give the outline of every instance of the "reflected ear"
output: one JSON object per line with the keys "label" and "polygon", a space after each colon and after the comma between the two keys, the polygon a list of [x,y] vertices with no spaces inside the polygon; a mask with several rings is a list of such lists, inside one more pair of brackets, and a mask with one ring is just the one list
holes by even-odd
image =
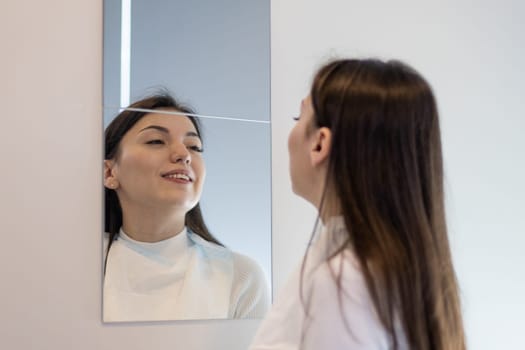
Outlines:
{"label": "reflected ear", "polygon": [[312,166],[315,167],[322,165],[328,159],[330,152],[332,140],[332,134],[330,129],[326,127],[321,127],[314,132],[311,151],[310,152],[310,158]]}
{"label": "reflected ear", "polygon": [[106,188],[116,190],[119,186],[119,182],[117,178],[116,177],[114,169],[115,164],[115,160],[104,160],[104,185]]}

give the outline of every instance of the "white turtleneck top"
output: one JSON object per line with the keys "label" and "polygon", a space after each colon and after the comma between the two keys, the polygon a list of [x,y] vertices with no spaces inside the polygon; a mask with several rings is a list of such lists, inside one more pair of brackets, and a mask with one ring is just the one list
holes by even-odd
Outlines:
{"label": "white turtleneck top", "polygon": [[[384,350],[391,349],[392,342],[377,316],[373,302],[369,293],[358,261],[352,249],[345,249],[327,262],[327,258],[337,251],[347,236],[343,217],[332,217],[316,233],[313,244],[309,248],[301,285],[301,264],[294,272],[279,294],[274,304],[263,321],[251,345],[249,350],[304,350],[323,349]],[[403,331],[396,325],[400,350],[408,349]],[[340,275],[340,287],[343,293],[339,294],[336,277]],[[301,286],[307,311],[301,301]]]}
{"label": "white turtleneck top", "polygon": [[121,230],[117,238],[111,246],[107,261],[103,292],[103,318],[105,322],[205,319],[248,318],[260,318],[265,314],[270,302],[268,285],[262,270],[252,259],[207,241],[185,228],[182,232],[168,239],[153,243],[140,242],[132,239]]}

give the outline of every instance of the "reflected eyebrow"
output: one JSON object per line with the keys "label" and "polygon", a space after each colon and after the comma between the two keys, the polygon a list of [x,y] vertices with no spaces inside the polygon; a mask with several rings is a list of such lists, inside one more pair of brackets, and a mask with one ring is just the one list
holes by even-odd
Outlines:
{"label": "reflected eyebrow", "polygon": [[196,132],[190,131],[186,133],[185,136],[188,137],[196,137],[200,139],[200,134],[199,136]]}
{"label": "reflected eyebrow", "polygon": [[165,133],[169,134],[169,130],[166,128],[161,126],[155,125],[150,125],[140,130],[139,133],[149,129],[154,129],[159,131]]}
{"label": "reflected eyebrow", "polygon": [[[161,126],[155,125],[150,125],[140,130],[139,133],[147,130],[152,129],[157,130],[163,133],[170,134],[169,129],[166,128]],[[196,137],[200,139],[200,135],[197,133],[193,131],[188,131],[185,135],[185,137]]]}

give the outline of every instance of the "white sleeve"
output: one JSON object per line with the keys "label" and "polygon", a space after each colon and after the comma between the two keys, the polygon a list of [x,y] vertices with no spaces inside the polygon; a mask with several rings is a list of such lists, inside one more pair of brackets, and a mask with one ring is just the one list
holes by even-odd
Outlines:
{"label": "white sleeve", "polygon": [[234,278],[231,298],[230,317],[235,318],[262,318],[266,313],[270,305],[270,293],[265,274],[257,263],[248,257],[234,252]]}
{"label": "white sleeve", "polygon": [[[341,349],[365,350],[376,349],[389,349],[389,338],[378,318],[367,288],[364,278],[352,253],[346,252],[337,256],[328,263],[324,263],[315,270],[309,281],[310,297],[309,307],[304,324],[302,349],[330,349],[334,350]],[[337,283],[333,274],[342,273],[341,285],[342,289],[339,298]]]}

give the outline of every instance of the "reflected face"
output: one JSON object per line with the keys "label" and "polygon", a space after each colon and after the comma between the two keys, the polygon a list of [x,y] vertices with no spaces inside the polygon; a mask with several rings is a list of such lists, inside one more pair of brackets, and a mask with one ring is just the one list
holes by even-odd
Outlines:
{"label": "reflected face", "polygon": [[178,210],[189,211],[197,204],[201,196],[205,175],[205,166],[202,154],[202,142],[193,124],[189,118],[181,116],[152,113],[146,115],[135,124],[125,135],[122,139],[115,159],[108,161],[108,167],[105,185],[116,190],[123,209],[127,205],[153,207],[174,207]]}
{"label": "reflected face", "polygon": [[293,192],[312,202],[313,198],[311,193],[315,186],[312,175],[313,168],[309,156],[312,143],[311,138],[314,120],[314,112],[310,96],[308,96],[301,101],[300,114],[297,118],[294,118],[297,122],[291,131],[288,139],[289,161],[290,173]]}

